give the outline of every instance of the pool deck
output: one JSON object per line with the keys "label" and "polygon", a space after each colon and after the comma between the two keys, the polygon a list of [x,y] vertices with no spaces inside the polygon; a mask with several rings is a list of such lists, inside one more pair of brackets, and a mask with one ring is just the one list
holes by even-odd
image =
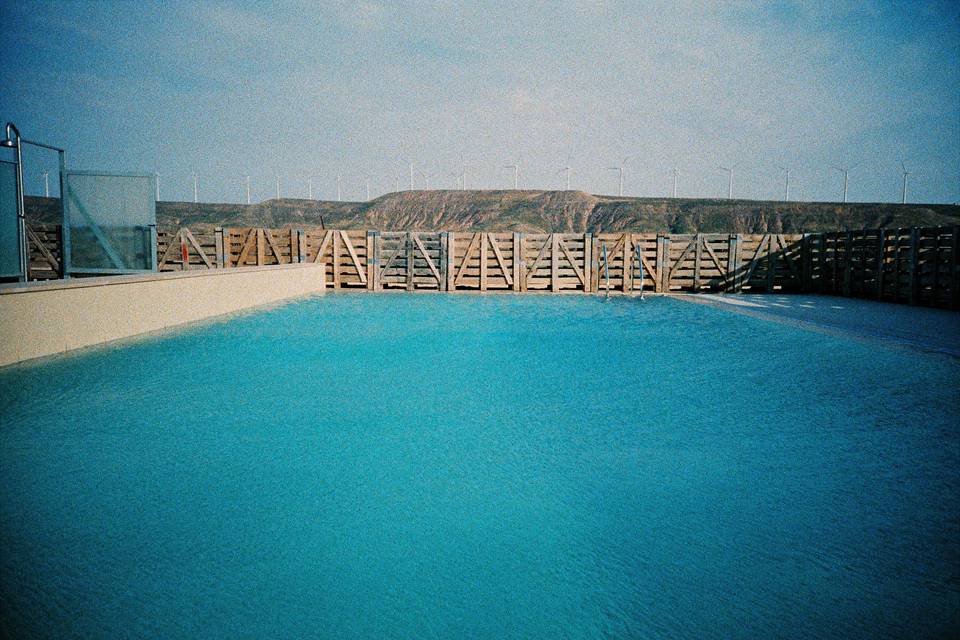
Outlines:
{"label": "pool deck", "polygon": [[913,348],[923,351],[941,353],[960,358],[960,312],[888,303],[861,299],[819,295],[738,294],[732,295],[710,294],[687,294],[672,296],[690,302],[705,304],[729,311],[792,325],[807,329],[849,337],[879,341],[888,346]]}
{"label": "pool deck", "polygon": [[325,287],[324,267],[307,263],[245,268],[131,275],[24,284],[0,288],[0,367],[24,361],[122,339],[301,296],[322,293]]}

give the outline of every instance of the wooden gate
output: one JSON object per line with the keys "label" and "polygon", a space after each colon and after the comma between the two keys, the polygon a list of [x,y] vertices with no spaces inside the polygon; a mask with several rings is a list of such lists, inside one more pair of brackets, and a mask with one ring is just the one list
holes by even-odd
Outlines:
{"label": "wooden gate", "polygon": [[730,260],[730,253],[737,251],[728,234],[671,235],[668,250],[664,252],[669,261],[669,267],[665,269],[665,281],[662,287],[664,291],[677,290],[698,291],[724,291],[729,289],[732,283],[731,273],[736,269]]}
{"label": "wooden gate", "polygon": [[367,240],[367,233],[362,231],[313,230],[306,232],[301,253],[304,257],[304,262],[319,264],[324,267],[326,287],[336,288],[368,288],[368,257],[370,253]]}
{"label": "wooden gate", "polygon": [[802,236],[792,236],[788,238],[782,234],[764,234],[760,236],[743,236],[737,248],[741,252],[737,262],[740,266],[735,271],[736,290],[748,289],[752,291],[760,290],[770,292],[778,288],[785,290],[801,289],[803,285],[802,261],[800,253],[802,246]]}
{"label": "wooden gate", "polygon": [[448,290],[452,291],[457,289],[486,291],[491,290],[519,290],[520,248],[520,234],[479,232],[473,233],[447,233],[449,247]]}
{"label": "wooden gate", "polygon": [[420,289],[429,290],[447,290],[446,265],[446,252],[447,240],[445,232],[373,232],[369,233],[370,241],[374,254],[370,269],[374,290],[397,288],[411,291]]}
{"label": "wooden gate", "polygon": [[662,248],[656,234],[602,233],[594,236],[592,252],[594,268],[592,272],[592,283],[591,290],[600,292],[613,291],[631,292],[644,291],[652,292],[660,290],[662,277],[660,271],[664,261],[660,254]]}
{"label": "wooden gate", "polygon": [[521,259],[518,271],[520,280],[518,291],[548,290],[553,292],[572,291],[590,291],[592,287],[591,277],[592,269],[592,250],[593,246],[591,234],[520,234]]}
{"label": "wooden gate", "polygon": [[198,234],[200,239],[187,228],[181,227],[174,233],[158,231],[157,235],[158,251],[158,271],[182,271],[192,269],[213,269],[221,266],[222,238],[220,234]]}

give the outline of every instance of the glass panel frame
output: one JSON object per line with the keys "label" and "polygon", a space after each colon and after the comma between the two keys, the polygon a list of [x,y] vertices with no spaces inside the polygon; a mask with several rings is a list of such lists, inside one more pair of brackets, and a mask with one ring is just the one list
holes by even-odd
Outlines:
{"label": "glass panel frame", "polygon": [[0,278],[7,279],[16,278],[23,279],[21,256],[24,242],[19,218],[17,184],[17,162],[0,159]]}
{"label": "glass panel frame", "polygon": [[157,270],[155,176],[150,174],[116,173],[97,171],[66,171],[63,175],[63,203],[64,271],[66,275],[77,274],[102,275],[153,272]]}

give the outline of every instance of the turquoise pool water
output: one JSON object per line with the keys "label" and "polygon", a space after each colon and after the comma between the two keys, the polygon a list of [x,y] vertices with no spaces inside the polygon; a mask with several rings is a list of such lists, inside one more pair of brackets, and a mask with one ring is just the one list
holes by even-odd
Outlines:
{"label": "turquoise pool water", "polygon": [[680,301],[537,296],[343,295],[329,295],[118,346],[0,371],[0,632],[19,637],[295,638],[558,638],[941,637],[960,627],[960,363],[956,359],[813,332]]}

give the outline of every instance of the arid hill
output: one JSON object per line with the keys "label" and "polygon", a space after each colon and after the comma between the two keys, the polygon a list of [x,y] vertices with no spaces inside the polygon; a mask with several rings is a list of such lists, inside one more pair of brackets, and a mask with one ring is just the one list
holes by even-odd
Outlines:
{"label": "arid hill", "polygon": [[[940,205],[872,203],[821,203],[710,199],[636,198],[591,195],[580,191],[455,191],[433,190],[390,193],[368,202],[336,202],[293,199],[271,200],[252,205],[173,202],[157,203],[158,227],[186,226],[199,229],[220,226],[309,227],[322,225],[328,228],[398,230],[472,230],[549,232],[620,231],[689,233],[696,232],[723,232],[754,233],[770,231],[787,233],[860,228],[960,225],[960,205]],[[27,218],[51,223],[59,220],[59,200],[27,197]]]}

